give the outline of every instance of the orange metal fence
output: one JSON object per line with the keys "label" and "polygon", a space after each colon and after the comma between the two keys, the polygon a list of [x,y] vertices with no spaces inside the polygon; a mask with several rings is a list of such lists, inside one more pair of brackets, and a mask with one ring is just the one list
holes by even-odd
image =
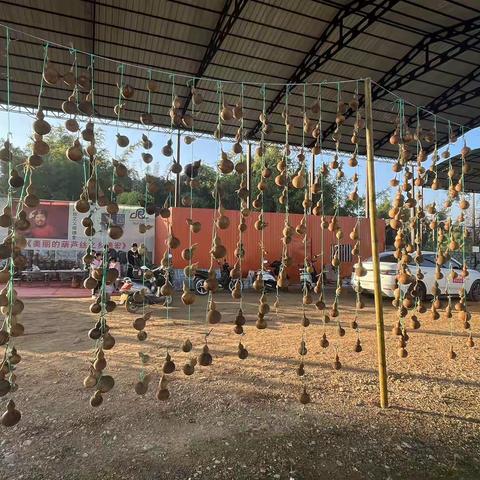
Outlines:
{"label": "orange metal fence", "polygon": [[[190,217],[190,208],[172,208],[170,219],[157,218],[155,233],[155,263],[159,262],[165,250],[168,227],[168,221],[172,222],[172,231],[181,241],[180,247],[173,251],[173,263],[176,268],[183,268],[187,263],[181,258],[181,250],[188,247],[189,227],[186,220]],[[198,268],[210,268],[210,250],[214,210],[210,209],[193,209],[193,220],[201,223],[202,227],[199,233],[192,233],[192,243],[198,244],[194,256],[194,262],[198,262]],[[264,219],[268,225],[264,230],[264,244],[266,252],[266,259],[270,262],[281,259],[282,247],[281,237],[284,224],[284,213],[264,213]],[[261,232],[254,229],[254,225],[259,213],[253,212],[246,220],[247,230],[243,235],[245,254],[242,267],[244,276],[250,270],[258,270],[260,266],[260,258]],[[219,230],[219,236],[228,253],[226,259],[232,266],[235,261],[234,254],[238,238],[239,211],[225,211],[230,220],[230,226],[224,230]],[[345,260],[341,265],[341,277],[350,275],[354,261],[349,255],[350,249],[355,243],[348,237],[357,219],[353,217],[339,217],[339,223],[344,233],[344,237],[340,242],[343,246],[341,252]],[[308,219],[307,256],[311,258],[321,252],[321,234],[320,217],[310,215]],[[289,253],[293,259],[293,264],[288,273],[293,280],[298,279],[298,266],[304,263],[304,245],[300,236],[295,234],[289,246]],[[369,223],[367,218],[361,218],[359,231],[362,259],[371,255]],[[329,269],[332,251],[337,242],[333,233],[324,230],[324,262]],[[379,245],[379,251],[383,251],[385,244],[385,224],[383,220],[377,220],[377,234]],[[290,224],[294,227],[299,224],[303,214],[290,214]]]}

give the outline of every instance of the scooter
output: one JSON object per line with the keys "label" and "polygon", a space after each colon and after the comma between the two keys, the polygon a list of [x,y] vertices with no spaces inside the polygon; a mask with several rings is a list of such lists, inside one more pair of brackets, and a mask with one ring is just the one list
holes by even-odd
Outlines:
{"label": "scooter", "polygon": [[[225,261],[222,265],[220,276],[218,279],[219,287],[225,290],[232,292],[235,286],[236,281],[235,279],[231,279],[230,274],[231,268],[229,264]],[[208,277],[208,270],[197,270],[194,277],[193,282],[193,287],[195,292],[200,295],[205,295],[209,292],[204,286],[204,282]]]}
{"label": "scooter", "polygon": [[[160,296],[160,287],[165,284],[165,271],[163,267],[158,267],[150,269],[143,265],[138,272],[134,272],[135,278],[125,277],[119,291],[121,295],[119,304],[126,306],[127,311],[134,313],[143,307],[144,302],[147,304],[162,304],[166,306],[171,304],[172,300],[172,296]],[[148,269],[153,273],[153,277],[148,279],[143,276]],[[172,275],[169,271],[169,281],[172,282]]]}
{"label": "scooter", "polygon": [[314,256],[311,261],[310,264],[313,270],[310,274],[304,265],[299,265],[299,270],[300,282],[302,287],[306,286],[308,290],[312,290],[315,286],[319,275],[315,267],[315,263],[318,259],[318,256]]}
{"label": "scooter", "polygon": [[[256,271],[256,276],[262,275],[261,276],[263,280],[265,290],[270,291],[276,291],[277,285],[277,281],[276,277],[273,272],[278,265],[278,272],[280,267],[281,262],[273,262],[269,265],[269,269],[264,267],[263,271],[261,270]],[[264,260],[264,265],[268,265],[268,260]]]}

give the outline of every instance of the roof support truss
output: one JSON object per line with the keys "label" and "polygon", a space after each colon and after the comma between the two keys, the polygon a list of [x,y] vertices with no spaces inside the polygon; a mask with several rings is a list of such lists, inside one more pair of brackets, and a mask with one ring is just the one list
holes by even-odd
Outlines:
{"label": "roof support truss", "polygon": [[[480,45],[480,38],[478,30],[480,27],[480,15],[476,17],[442,29],[427,35],[419,42],[396,64],[377,82],[383,86],[374,85],[372,89],[372,99],[375,101],[388,95],[388,90],[396,90],[408,83],[420,77],[431,70],[455,58],[464,52]],[[464,35],[465,38],[444,50],[440,53],[434,53],[430,51],[421,65],[411,68],[406,72],[402,72],[409,67],[416,56],[426,51],[428,46],[435,43],[444,41],[458,35]],[[323,138],[329,137],[337,126],[333,123],[323,132]],[[353,113],[350,109],[345,116],[348,117]],[[363,96],[360,100],[360,105],[363,105]]]}
{"label": "roof support truss", "polygon": [[[480,65],[467,75],[448,88],[440,95],[419,110],[418,115],[412,115],[407,120],[407,124],[410,126],[416,122],[432,116],[430,112],[434,113],[439,113],[448,109],[462,104],[471,99],[477,98],[480,94],[480,86],[466,92],[459,91],[473,81],[480,81]],[[374,144],[374,148],[377,149],[381,148],[389,139],[390,135],[388,134]]]}
{"label": "roof support truss", "polygon": [[[204,74],[210,63],[220,48],[223,42],[231,30],[233,26],[248,2],[248,0],[226,0],[222,11],[216,25],[208,46],[201,61],[200,65],[195,75],[196,78],[201,78]],[[184,113],[187,111],[193,94],[190,92],[185,101],[183,109]],[[233,3],[233,9],[232,13],[229,13],[232,6]]]}
{"label": "roof support truss", "polygon": [[[343,7],[325,29],[289,79],[287,83],[277,94],[266,109],[266,115],[271,114],[283,99],[287,92],[292,91],[296,84],[304,82],[313,73],[345,47],[363,32],[382,15],[390,9],[399,0],[382,0],[374,2],[366,0],[353,0]],[[344,25],[345,18],[362,10],[370,7],[366,16],[357,16],[357,20],[355,24],[347,29]],[[325,43],[331,36],[334,32],[338,32],[338,39],[329,47],[322,52],[321,50]],[[259,120],[252,129],[248,132],[248,137],[254,137],[261,127]]]}

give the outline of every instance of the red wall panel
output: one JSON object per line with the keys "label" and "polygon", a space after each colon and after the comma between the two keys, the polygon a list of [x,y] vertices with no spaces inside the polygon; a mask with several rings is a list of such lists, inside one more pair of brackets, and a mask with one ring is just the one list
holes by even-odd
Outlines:
{"label": "red wall panel", "polygon": [[[181,251],[189,245],[189,227],[186,220],[190,217],[190,208],[172,208],[170,219],[157,218],[155,237],[155,263],[159,262],[166,248],[165,242],[168,232],[168,222],[172,221],[172,233],[182,241],[180,247],[173,251],[173,263],[175,268],[183,268],[187,263],[181,257]],[[214,210],[210,209],[193,209],[192,216],[194,221],[199,221],[202,225],[201,231],[196,234],[192,233],[192,243],[198,244],[194,256],[194,262],[198,262],[198,268],[208,268],[210,264],[210,251]],[[264,242],[266,253],[266,259],[270,262],[281,259],[282,247],[281,237],[284,224],[284,213],[264,213],[264,219],[268,225],[264,230]],[[260,266],[260,258],[261,232],[254,229],[254,224],[258,217],[258,212],[252,212],[246,220],[248,229],[243,235],[245,254],[243,265],[244,275],[250,270],[258,270]],[[236,261],[233,254],[238,238],[239,211],[224,211],[230,220],[230,226],[224,230],[219,230],[218,234],[227,250],[227,261],[232,265]],[[321,252],[321,235],[320,218],[312,215],[308,217],[307,256],[311,257]],[[298,265],[303,264],[304,252],[304,245],[300,236],[295,234],[289,246],[289,253],[293,259],[293,265],[288,273],[292,279],[298,279]],[[360,221],[360,242],[362,259],[371,255],[369,220],[363,217]],[[356,217],[339,217],[339,223],[344,233],[341,243],[353,245],[353,241],[348,237],[356,222]],[[324,230],[324,257],[326,265],[330,265],[330,258],[331,246],[336,243],[335,235],[331,232]],[[377,220],[377,232],[379,251],[383,251],[385,244],[385,224],[383,220]],[[352,270],[353,262],[346,262],[341,264],[341,276],[349,276]],[[301,220],[302,214],[290,214],[290,224],[295,227]]]}

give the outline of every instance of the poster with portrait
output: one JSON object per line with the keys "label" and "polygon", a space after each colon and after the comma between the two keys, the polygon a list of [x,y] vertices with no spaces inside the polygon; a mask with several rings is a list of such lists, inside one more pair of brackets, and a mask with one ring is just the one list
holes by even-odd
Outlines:
{"label": "poster with portrait", "polygon": [[69,207],[68,203],[62,204],[56,204],[52,202],[42,202],[38,207],[32,208],[25,208],[30,226],[29,230],[25,232],[25,237],[31,239],[35,238],[40,239],[64,239],[68,238],[69,228]]}
{"label": "poster with portrait", "polygon": [[[38,207],[25,209],[31,226],[25,233],[27,244],[24,254],[27,258],[27,268],[37,265],[41,269],[70,269],[82,266],[82,258],[88,245],[94,250],[100,250],[104,244],[108,242],[109,248],[121,253],[128,250],[132,243],[145,244],[149,255],[153,258],[155,218],[146,216],[143,207],[121,206],[118,213],[112,217],[113,222],[123,228],[124,234],[119,240],[112,240],[108,235],[109,218],[104,209],[98,209],[91,214],[97,231],[93,237],[86,237],[82,221],[89,214],[79,214],[74,207],[74,202],[50,201],[41,201]],[[139,227],[141,223],[152,226],[145,234],[139,234]],[[0,234],[7,235],[7,230],[0,228]],[[6,204],[5,198],[2,205]]]}

